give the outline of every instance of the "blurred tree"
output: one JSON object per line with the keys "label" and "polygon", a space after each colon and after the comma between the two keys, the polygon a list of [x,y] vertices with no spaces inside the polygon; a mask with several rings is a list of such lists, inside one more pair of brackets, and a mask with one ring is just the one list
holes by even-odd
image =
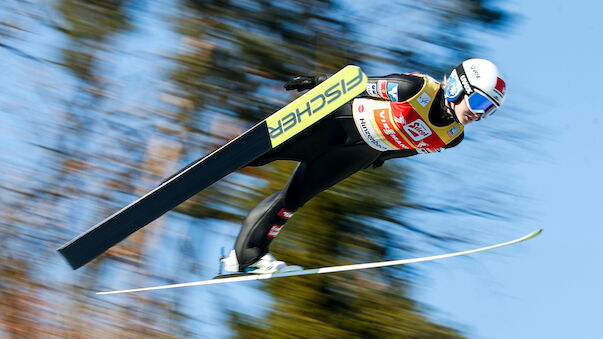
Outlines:
{"label": "blurred tree", "polygon": [[[139,298],[137,303],[126,301],[109,307],[89,294],[105,279],[103,259],[96,263],[82,276],[66,283],[48,272],[56,268],[48,264],[56,264],[48,254],[53,252],[57,242],[47,242],[58,233],[62,242],[73,230],[73,224],[86,218],[81,206],[93,201],[104,206],[108,203],[123,204],[123,200],[104,192],[142,194],[134,180],[140,171],[152,172],[151,156],[145,157],[145,146],[128,125],[137,115],[124,113],[124,120],[106,128],[112,122],[108,113],[112,97],[110,92],[120,80],[106,59],[123,52],[114,50],[117,35],[130,29],[131,1],[60,0],[53,2],[54,9],[30,3],[15,4],[19,7],[11,12],[21,15],[8,20],[19,22],[22,33],[38,25],[49,25],[66,35],[66,47],[60,49],[59,61],[37,58],[11,47],[19,56],[34,60],[42,70],[47,70],[48,64],[59,65],[76,79],[71,83],[65,73],[49,85],[65,91],[55,96],[47,96],[41,104],[53,108],[51,120],[55,125],[50,136],[43,134],[43,125],[36,123],[38,140],[50,141],[38,145],[45,153],[32,164],[15,172],[14,179],[26,184],[16,189],[9,186],[1,188],[14,192],[0,203],[0,248],[0,281],[1,291],[0,334],[15,338],[166,337],[169,327],[188,317],[172,310],[164,301]],[[126,253],[135,268],[143,246],[145,232],[140,232],[133,240],[116,250],[113,256],[119,259],[119,253]],[[39,81],[32,92],[39,93],[44,72],[36,69],[29,82]],[[16,45],[27,46],[33,36],[15,34]],[[104,139],[106,149],[98,148],[98,133],[113,137],[114,145]],[[136,272],[142,277],[153,274],[141,266]],[[175,330],[171,326],[171,332],[187,336],[187,329]],[[107,186],[101,194],[96,193],[97,187],[103,184]],[[44,121],[44,116],[38,113],[36,120]],[[45,107],[28,107],[34,112]],[[14,23],[4,27],[18,27]]]}
{"label": "blurred tree", "polygon": [[[55,0],[52,8],[38,7],[33,3],[17,1],[19,21],[3,20],[0,24],[0,48],[39,66],[53,64],[52,83],[39,78],[41,67],[31,67],[29,79],[36,91],[47,90],[42,101],[56,104],[43,112],[55,117],[44,122],[42,114],[35,116],[37,141],[27,145],[43,153],[28,167],[10,171],[12,181],[0,182],[0,262],[0,336],[20,337],[203,337],[204,329],[188,310],[196,303],[178,294],[162,298],[156,295],[141,295],[108,301],[91,296],[90,291],[122,280],[140,286],[153,282],[170,281],[198,268],[192,228],[177,237],[181,245],[159,251],[177,265],[170,276],[163,264],[140,259],[156,250],[160,231],[174,231],[174,223],[144,229],[69,279],[49,273],[65,266],[50,254],[59,243],[149,190],[179,166],[220,145],[290,101],[295,94],[282,91],[282,81],[295,75],[333,72],[346,64],[387,65],[441,74],[444,65],[470,54],[474,46],[465,35],[472,27],[497,27],[508,22],[506,14],[491,7],[492,1],[398,1],[367,4],[351,13],[347,9],[356,2],[324,0],[296,1],[164,0],[161,4],[163,19],[172,20],[180,41],[179,53],[168,56],[174,64],[169,73],[171,84],[151,93],[163,101],[139,99],[131,108],[121,102],[132,94],[123,73],[133,62],[122,65],[121,57],[135,53],[122,43],[136,26],[136,16],[151,13],[150,2],[130,0]],[[239,337],[315,336],[451,338],[459,336],[455,331],[427,321],[406,291],[409,283],[399,268],[274,281],[264,285],[274,300],[274,311],[259,319],[232,310],[230,324]],[[316,198],[297,214],[274,245],[275,254],[288,261],[310,267],[386,259],[388,250],[406,244],[391,244],[392,209],[404,202],[404,168],[390,166],[361,173]],[[279,163],[261,168],[247,168],[213,186],[177,208],[178,212],[197,218],[239,222],[253,205],[282,184],[292,169],[289,164]],[[59,44],[57,60],[36,57],[37,40],[22,37],[32,31]],[[381,21],[387,15],[401,17],[395,27]],[[37,21],[43,28],[29,29]]]}
{"label": "blurred tree", "polygon": [[[62,169],[51,182],[60,191],[70,191],[81,198],[87,194],[86,183],[96,175],[101,175],[101,180],[95,182],[114,194],[100,196],[103,200],[119,206],[124,203],[119,194],[141,196],[157,183],[157,178],[166,176],[171,159],[178,156],[181,147],[172,143],[161,132],[145,138],[130,126],[138,120],[146,118],[135,111],[113,112],[111,101],[116,86],[123,86],[120,74],[115,71],[112,57],[128,51],[114,51],[119,36],[132,28],[132,13],[137,1],[121,0],[60,0],[54,5],[62,17],[64,25],[59,29],[69,37],[67,47],[62,49],[62,64],[79,80],[73,92],[74,96],[66,102],[64,127],[70,132],[61,135],[58,140],[58,148],[69,156],[60,156],[63,161]],[[190,317],[172,310],[179,300],[161,301],[142,296],[116,303],[106,310],[106,305],[88,294],[104,281],[108,264],[104,259],[114,259],[129,266],[127,270],[121,270],[120,275],[141,284],[155,275],[151,268],[140,263],[145,251],[157,246],[146,230],[141,230],[124,242],[112,249],[100,260],[90,265],[90,271],[72,286],[71,301],[62,320],[68,337],[109,337],[113,336],[167,338],[174,336],[168,332],[178,333],[185,337],[188,332],[184,327],[175,325]],[[95,134],[100,132],[106,136],[101,149],[95,144]]]}

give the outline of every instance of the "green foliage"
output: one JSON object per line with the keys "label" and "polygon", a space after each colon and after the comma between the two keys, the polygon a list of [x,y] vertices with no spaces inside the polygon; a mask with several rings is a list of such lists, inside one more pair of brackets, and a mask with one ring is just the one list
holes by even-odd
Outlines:
{"label": "green foliage", "polygon": [[111,34],[131,28],[126,14],[124,5],[128,0],[105,1],[101,0],[93,1],[63,0],[57,2],[56,6],[58,11],[62,14],[68,27],[61,27],[61,30],[67,33],[71,39],[72,47],[63,49],[65,62],[65,66],[70,68],[74,74],[81,78],[91,80],[93,74],[95,51],[101,48]]}

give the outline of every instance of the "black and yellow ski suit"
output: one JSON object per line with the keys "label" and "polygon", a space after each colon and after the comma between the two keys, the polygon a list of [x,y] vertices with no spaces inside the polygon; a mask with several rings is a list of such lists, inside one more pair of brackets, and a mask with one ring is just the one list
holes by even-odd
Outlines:
{"label": "black and yellow ski suit", "polygon": [[[244,222],[236,241],[235,248],[240,271],[252,264],[268,252],[271,242],[294,212],[319,193],[327,189],[357,172],[370,166],[379,167],[388,159],[415,155],[419,152],[415,149],[380,151],[371,147],[363,140],[355,124],[352,111],[353,99],[305,131],[249,164],[251,166],[261,166],[276,160],[291,160],[300,162],[285,186],[265,199],[250,211]],[[383,77],[368,77],[369,85],[382,81],[397,84],[397,100],[403,101],[414,96],[424,87],[424,78],[408,74],[393,74]],[[447,112],[444,104],[443,91],[439,89],[429,114],[429,121],[436,126],[445,126],[454,121],[453,115]],[[308,89],[325,80],[329,76],[298,77],[285,84],[285,88],[301,90]],[[452,141],[443,148],[453,147],[462,141],[464,135],[461,133]],[[377,98],[365,92],[358,97]]]}

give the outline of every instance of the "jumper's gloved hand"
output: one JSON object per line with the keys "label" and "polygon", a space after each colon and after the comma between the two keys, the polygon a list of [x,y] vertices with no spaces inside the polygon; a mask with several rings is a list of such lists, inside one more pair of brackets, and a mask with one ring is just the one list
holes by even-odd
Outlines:
{"label": "jumper's gloved hand", "polygon": [[284,84],[284,88],[287,90],[292,90],[296,89],[298,92],[315,87],[317,84],[316,77],[314,76],[298,76],[289,81]]}

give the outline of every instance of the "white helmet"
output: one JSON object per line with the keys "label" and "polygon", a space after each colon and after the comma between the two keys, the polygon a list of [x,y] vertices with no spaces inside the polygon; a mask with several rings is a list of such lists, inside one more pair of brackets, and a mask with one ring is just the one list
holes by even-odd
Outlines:
{"label": "white helmet", "polygon": [[496,66],[490,61],[483,59],[468,59],[454,69],[446,80],[445,93],[445,97],[448,101],[457,103],[464,98],[467,97],[467,103],[471,111],[475,113],[482,113],[481,117],[485,118],[493,113],[499,107],[503,104],[506,90],[506,85],[500,72]]}

